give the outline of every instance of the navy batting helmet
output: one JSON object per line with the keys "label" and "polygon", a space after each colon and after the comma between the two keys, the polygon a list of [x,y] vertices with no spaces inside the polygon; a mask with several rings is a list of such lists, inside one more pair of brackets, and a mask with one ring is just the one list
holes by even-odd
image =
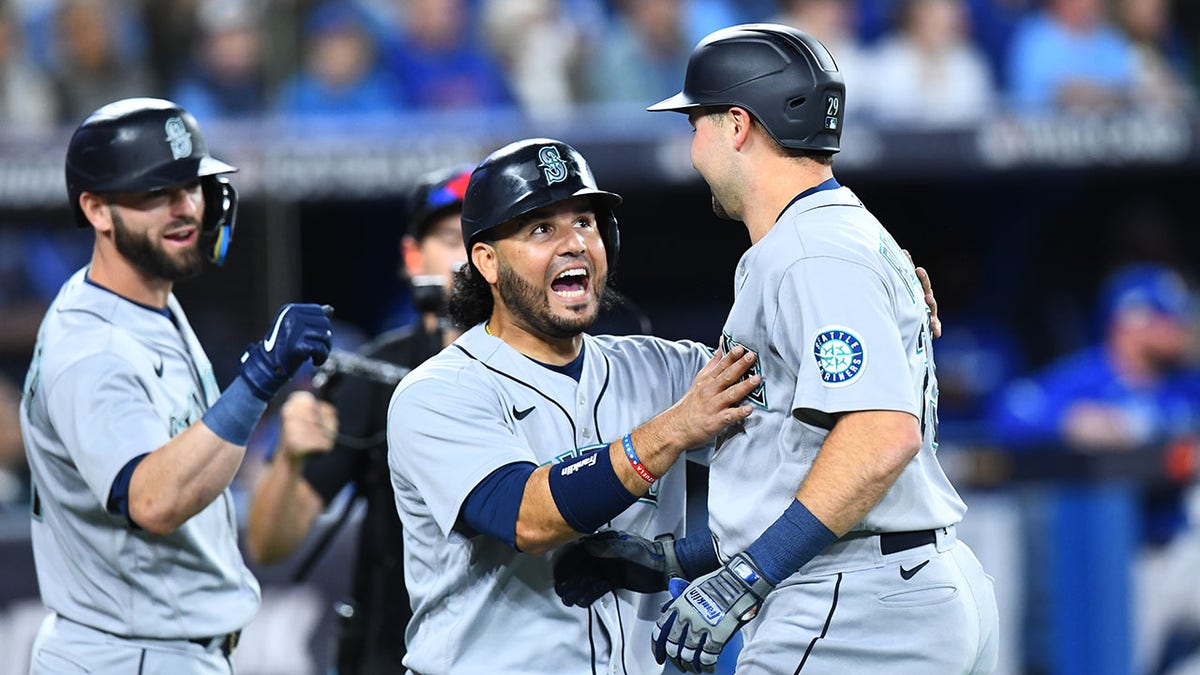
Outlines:
{"label": "navy batting helmet", "polygon": [[201,237],[212,261],[221,265],[228,249],[236,220],[237,192],[221,174],[237,171],[234,167],[210,156],[200,128],[191,114],[170,101],[152,98],[130,98],[108,104],[95,111],[75,131],[68,146],[65,168],[68,194],[78,227],[90,226],[79,204],[80,194],[86,191],[98,194],[154,191],[200,178],[205,200],[205,213],[201,229]]}
{"label": "navy batting helmet", "polygon": [[749,110],[779,145],[787,148],[834,152],[839,151],[844,111],[845,87],[843,78],[830,52],[815,38],[797,29],[777,24],[743,24],[714,31],[699,42],[689,58],[683,89],[675,95],[648,107],[649,111],[679,111],[708,106],[736,106]]}
{"label": "navy batting helmet", "polygon": [[468,253],[476,242],[485,239],[487,233],[499,225],[536,210],[575,197],[587,197],[591,200],[610,268],[614,265],[619,248],[619,233],[613,208],[622,201],[619,195],[598,189],[591,170],[583,156],[571,146],[563,142],[546,138],[536,138],[515,142],[497,150],[482,161],[472,173],[464,200],[462,218],[463,237]]}

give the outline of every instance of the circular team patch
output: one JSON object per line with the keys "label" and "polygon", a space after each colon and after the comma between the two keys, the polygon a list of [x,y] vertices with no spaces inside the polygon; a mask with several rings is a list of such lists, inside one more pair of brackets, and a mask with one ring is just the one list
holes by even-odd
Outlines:
{"label": "circular team patch", "polygon": [[823,382],[829,386],[840,386],[849,384],[864,370],[866,359],[866,350],[861,340],[851,330],[837,326],[829,326],[819,330],[814,340],[813,351]]}

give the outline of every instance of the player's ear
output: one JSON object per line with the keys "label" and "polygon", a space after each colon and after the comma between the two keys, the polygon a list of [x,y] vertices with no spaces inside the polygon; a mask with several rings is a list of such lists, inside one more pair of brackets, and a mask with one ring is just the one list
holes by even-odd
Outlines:
{"label": "player's ear", "polygon": [[746,142],[749,136],[753,123],[753,119],[748,110],[735,106],[729,109],[726,114],[728,117],[728,127],[735,149],[740,150]]}
{"label": "player's ear", "polygon": [[112,222],[109,202],[100,195],[84,191],[79,196],[79,205],[84,215],[97,232],[109,232],[112,228]]}
{"label": "player's ear", "polygon": [[416,275],[423,274],[422,256],[419,244],[415,238],[410,235],[404,235],[401,240],[400,245],[401,256],[406,270],[409,275]]}
{"label": "player's ear", "polygon": [[490,284],[497,284],[498,276],[498,265],[497,252],[493,244],[482,242],[477,242],[472,246],[471,253],[471,259],[483,278]]}

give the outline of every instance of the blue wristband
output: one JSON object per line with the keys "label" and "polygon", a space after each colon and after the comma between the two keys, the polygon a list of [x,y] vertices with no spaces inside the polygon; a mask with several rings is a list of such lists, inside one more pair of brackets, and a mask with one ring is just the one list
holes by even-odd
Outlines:
{"label": "blue wristband", "polygon": [[630,493],[616,474],[611,463],[608,446],[587,453],[576,459],[565,461],[552,466],[549,473],[549,487],[557,508],[565,521],[578,532],[589,534],[624,511],[628,507],[637,501],[637,496]]}
{"label": "blue wristband", "polygon": [[675,540],[674,544],[676,557],[680,567],[687,579],[691,580],[709,572],[716,570],[721,565],[711,533],[705,524],[703,529],[695,532],[690,532],[685,537]]}
{"label": "blue wristband", "polygon": [[636,473],[644,480],[648,483],[652,484],[659,479],[653,475],[642,463],[635,450],[631,438],[631,434],[625,434],[622,439],[622,443],[625,454]]}
{"label": "blue wristband", "polygon": [[744,551],[761,569],[768,581],[775,585],[795,572],[837,539],[836,535],[822,523],[798,500],[794,500],[777,520]]}
{"label": "blue wristband", "polygon": [[246,445],[254,428],[267,406],[267,402],[256,395],[250,386],[242,376],[238,376],[220,397],[204,415],[202,420],[206,426],[222,439],[235,445],[242,446]]}

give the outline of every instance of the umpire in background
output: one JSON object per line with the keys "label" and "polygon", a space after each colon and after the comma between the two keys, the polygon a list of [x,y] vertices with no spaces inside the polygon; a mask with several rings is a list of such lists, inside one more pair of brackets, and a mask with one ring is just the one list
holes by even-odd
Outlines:
{"label": "umpire in background", "polygon": [[[326,390],[330,401],[320,401],[309,392],[293,393],[282,410],[280,439],[267,472],[255,491],[250,514],[248,546],[252,559],[263,564],[281,560],[301,545],[318,515],[347,484],[353,484],[356,496],[367,501],[349,605],[342,612],[345,621],[339,641],[337,663],[340,675],[403,672],[401,661],[406,652],[404,632],[412,613],[403,574],[403,543],[387,463],[386,417],[393,386],[349,374],[334,376]],[[405,270],[413,284],[413,299],[422,319],[413,326],[385,333],[364,348],[363,355],[410,368],[418,365],[450,343],[459,334],[445,323],[444,309],[453,271],[466,260],[459,215],[471,168],[461,167],[428,174],[415,189],[410,202],[409,232],[400,243]]]}
{"label": "umpire in background", "polygon": [[230,658],[241,630],[258,609],[261,591],[239,554],[234,506],[228,486],[242,462],[248,437],[270,399],[304,361],[323,362],[330,349],[331,327],[321,306],[291,303],[280,309],[265,340],[247,348],[233,383],[220,394],[211,365],[172,291],[175,282],[196,276],[209,262],[221,264],[229,247],[236,214],[236,191],[223,175],[236,169],[211,157],[194,117],[168,100],[137,98],[113,102],[90,115],[72,135],[66,158],[67,191],[77,226],[91,228],[95,238],[91,262],[64,283],[41,325],[21,404],[20,419],[32,477],[32,543],[42,601],[52,612],[42,624],[32,649],[31,673],[232,673]]}

